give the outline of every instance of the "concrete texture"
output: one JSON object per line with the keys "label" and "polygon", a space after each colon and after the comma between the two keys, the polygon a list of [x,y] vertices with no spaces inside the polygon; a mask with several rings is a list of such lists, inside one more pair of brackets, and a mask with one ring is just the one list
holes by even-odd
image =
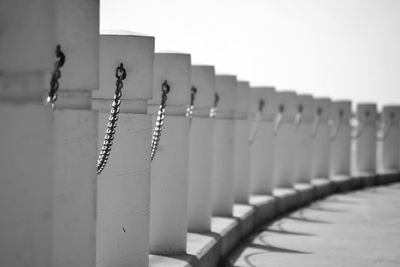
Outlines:
{"label": "concrete texture", "polygon": [[400,212],[400,183],[372,188],[350,193],[333,195],[325,199],[314,203],[308,207],[294,212],[270,225],[267,225],[251,237],[228,257],[227,266],[325,266],[400,266]]}

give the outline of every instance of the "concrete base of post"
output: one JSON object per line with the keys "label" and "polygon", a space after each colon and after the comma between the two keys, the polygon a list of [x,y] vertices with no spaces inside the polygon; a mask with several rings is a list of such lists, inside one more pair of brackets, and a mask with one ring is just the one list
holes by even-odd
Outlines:
{"label": "concrete base of post", "polygon": [[255,218],[256,214],[255,209],[253,206],[246,204],[235,204],[233,208],[233,217],[241,221],[240,225],[241,237],[245,237],[245,236],[249,235],[254,228],[256,220]]}
{"label": "concrete base of post", "polygon": [[273,218],[275,216],[276,212],[275,213],[276,201],[277,201],[275,197],[268,195],[251,195],[249,200],[250,204],[254,206],[256,210],[256,220],[255,225],[258,226],[265,222],[266,221]]}
{"label": "concrete base of post", "polygon": [[0,142],[0,159],[1,179],[0,194],[1,198],[0,205],[0,266],[51,266],[52,211],[53,161],[53,114],[50,107],[45,107],[42,103],[34,104],[18,104],[12,103],[0,103],[0,131],[1,135]]}
{"label": "concrete base of post", "polygon": [[300,202],[299,200],[299,196],[294,188],[275,188],[273,191],[273,195],[277,198],[276,205],[276,210],[277,214],[282,214],[291,210],[292,210],[298,206]]}
{"label": "concrete base of post", "polygon": [[305,183],[296,183],[294,186],[294,188],[297,192],[299,196],[299,205],[301,206],[305,206],[312,202],[312,201],[314,197],[314,188],[311,184]]}
{"label": "concrete base of post", "polygon": [[335,175],[330,178],[334,184],[335,186],[335,191],[343,193],[343,192],[347,192],[353,189],[353,180],[350,176],[346,175]]}
{"label": "concrete base of post", "polygon": [[53,179],[53,236],[52,240],[53,256],[51,266],[95,266],[96,244],[96,203],[97,181],[96,165],[97,153],[97,117],[96,112],[89,110],[78,110],[63,109],[54,111],[54,153],[55,171]]}
{"label": "concrete base of post", "polygon": [[[188,221],[187,210],[187,197],[188,191],[187,168],[188,164],[189,122],[186,117],[170,116],[167,115],[164,122],[159,148],[151,165],[151,189],[150,212],[150,252],[163,255],[184,253],[186,250],[186,237]],[[153,126],[156,119],[153,115]]]}
{"label": "concrete base of post", "polygon": [[[151,115],[142,114],[120,113],[114,142],[109,160],[103,172],[98,176],[97,185],[97,241],[96,266],[100,267],[107,266],[148,266],[149,225],[149,218],[150,172],[149,167],[150,163],[149,148],[151,132]],[[102,143],[106,125],[108,114],[99,113],[99,143]]]}
{"label": "concrete base of post", "polygon": [[212,192],[213,214],[215,216],[232,216],[234,200],[234,188],[233,165],[234,160],[233,156],[234,132],[234,121],[230,119],[216,119],[214,127],[214,134],[213,145],[214,149],[213,156]]}
{"label": "concrete base of post", "polygon": [[312,180],[312,184],[314,188],[314,199],[319,199],[323,198],[332,193],[333,189],[333,185],[332,187],[333,182],[326,178],[315,178],[313,179]]}

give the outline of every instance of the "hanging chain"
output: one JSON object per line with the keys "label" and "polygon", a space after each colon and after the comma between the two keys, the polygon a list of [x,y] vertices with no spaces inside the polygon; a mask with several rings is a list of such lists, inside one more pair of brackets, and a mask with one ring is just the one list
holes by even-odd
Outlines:
{"label": "hanging chain", "polygon": [[337,126],[335,131],[331,137],[331,141],[337,140],[336,139],[337,137],[339,132],[340,132],[341,127],[343,122],[344,111],[343,110],[339,110],[339,119],[338,126]]}
{"label": "hanging chain", "polygon": [[115,91],[114,98],[111,109],[103,144],[101,148],[101,151],[97,161],[97,174],[100,174],[106,166],[111,151],[111,147],[112,147],[117,124],[118,116],[120,110],[119,107],[121,103],[122,91],[123,85],[123,81],[126,77],[126,71],[123,66],[123,63],[121,63],[116,69],[115,75],[116,79],[116,87]]}
{"label": "hanging chain", "polygon": [[279,107],[279,111],[276,117],[276,119],[274,129],[274,133],[276,136],[280,128],[282,122],[283,114],[285,110],[285,106],[282,104],[280,104]]}
{"label": "hanging chain", "polygon": [[61,46],[57,45],[55,50],[56,56],[58,59],[55,63],[50,82],[50,88],[47,99],[46,100],[47,104],[51,104],[53,110],[55,107],[55,103],[57,99],[57,92],[59,88],[59,84],[58,80],[60,79],[61,75],[61,73],[60,68],[64,65],[65,61],[65,55],[61,50]]}
{"label": "hanging chain", "polygon": [[161,98],[161,102],[157,116],[157,119],[154,131],[153,132],[151,143],[151,150],[150,159],[153,160],[157,151],[160,140],[161,135],[162,127],[165,117],[165,112],[167,97],[168,92],[169,94],[170,88],[170,87],[167,81],[164,81],[164,82],[161,87],[162,94]]}
{"label": "hanging chain", "polygon": [[315,138],[318,132],[319,126],[321,121],[322,111],[323,111],[321,107],[319,107],[318,106],[317,111],[316,121],[315,121],[312,133],[312,137]]}
{"label": "hanging chain", "polygon": [[[386,130],[385,132],[385,127],[383,127],[382,131],[382,135],[380,139],[381,140],[383,141],[386,140],[389,135],[390,132],[392,127],[394,124],[394,120],[395,116],[394,113],[390,113],[390,116],[389,125]],[[383,124],[384,125],[387,123]]]}
{"label": "hanging chain", "polygon": [[262,113],[265,105],[265,101],[262,99],[260,99],[258,104],[258,110],[255,115],[254,119],[254,123],[250,133],[249,139],[249,143],[252,144],[254,141],[258,131],[262,118]]}
{"label": "hanging chain", "polygon": [[362,136],[364,132],[367,127],[368,123],[368,120],[370,116],[370,112],[367,110],[365,113],[365,117],[366,117],[363,123],[361,128],[360,129],[356,131],[356,133],[353,138],[358,139]]}
{"label": "hanging chain", "polygon": [[191,89],[191,95],[190,104],[186,111],[186,117],[189,118],[190,125],[193,118],[194,104],[195,98],[197,91],[196,87],[192,86]]}
{"label": "hanging chain", "polygon": [[210,109],[210,113],[209,116],[212,120],[213,119],[216,117],[217,112],[217,108],[219,100],[219,95],[220,94],[216,93],[214,95],[214,104],[213,108]]}
{"label": "hanging chain", "polygon": [[295,121],[296,129],[298,129],[301,124],[303,111],[304,108],[303,105],[300,104],[298,107],[298,113],[297,113]]}

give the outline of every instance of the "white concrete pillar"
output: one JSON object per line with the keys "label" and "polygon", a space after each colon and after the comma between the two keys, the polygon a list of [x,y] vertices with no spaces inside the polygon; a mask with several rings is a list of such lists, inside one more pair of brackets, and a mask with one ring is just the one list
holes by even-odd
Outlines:
{"label": "white concrete pillar", "polygon": [[[251,87],[251,103],[250,108],[251,130],[250,143],[251,141],[250,166],[251,194],[258,195],[272,195],[274,183],[274,163],[275,135],[274,130],[276,114],[276,95],[275,88],[271,87]],[[260,113],[260,105],[262,105],[262,110]]]}
{"label": "white concrete pillar", "polygon": [[104,31],[100,37],[100,86],[99,91],[93,93],[93,109],[98,110],[98,148],[100,149],[103,143],[114,95],[116,78],[115,77],[116,68],[122,63],[126,71],[126,78],[123,83],[120,111],[110,157],[103,171],[98,175],[97,190],[97,209],[96,266],[148,266],[149,222],[150,192],[150,152],[149,145],[151,141],[151,116],[147,114],[146,100],[152,98],[154,46],[154,37],[143,36],[128,32]]}
{"label": "white concrete pillar", "polygon": [[237,203],[242,203],[247,204],[249,200],[250,188],[250,180],[249,176],[250,168],[249,164],[250,162],[250,150],[249,139],[250,125],[248,118],[248,114],[250,98],[249,82],[245,81],[238,81],[237,83],[235,115],[234,116],[235,120],[234,153],[234,201]]}
{"label": "white concrete pillar", "polygon": [[205,232],[210,231],[211,227],[212,205],[212,151],[213,147],[212,144],[214,129],[214,120],[210,118],[210,109],[214,106],[215,94],[215,68],[212,66],[203,66],[197,65],[192,67],[191,72],[191,84],[196,90],[194,101],[193,119],[190,126],[189,145],[188,179],[188,231],[193,232]]}
{"label": "white concrete pillar", "polygon": [[169,53],[156,53],[154,61],[153,98],[150,102],[148,112],[153,115],[153,127],[156,121],[158,109],[161,102],[161,86],[166,80],[170,87],[166,102],[165,117],[163,124],[159,146],[151,165],[151,189],[150,212],[150,253],[161,254],[184,253],[186,249],[186,237],[188,221],[187,214],[188,184],[188,156],[189,134],[189,121],[185,116],[187,107],[190,102],[191,80],[191,58],[189,54]]}
{"label": "white concrete pillar", "polygon": [[[54,1],[0,1],[0,23],[2,30],[0,37],[0,110],[1,114],[0,121],[0,144],[2,148],[0,152],[0,168],[1,172],[0,193],[0,266],[14,266],[18,267],[27,266],[51,266],[52,201],[53,163],[53,113],[50,107],[43,105],[43,85],[48,81],[44,79],[45,74],[51,72],[54,60],[55,38],[53,19],[54,13]],[[38,22],[44,27],[36,27]]]}
{"label": "white concrete pillar", "polygon": [[64,65],[61,69],[60,88],[55,113],[55,169],[53,189],[54,198],[53,207],[53,214],[54,218],[52,247],[53,251],[52,266],[95,266],[96,196],[96,188],[97,128],[96,113],[91,110],[91,92],[98,89],[99,83],[99,2],[82,0],[74,1],[65,1],[57,0],[56,5],[56,24],[57,41],[66,57]]}
{"label": "white concrete pillar", "polygon": [[293,187],[295,180],[294,165],[295,159],[295,118],[297,113],[296,100],[297,96],[295,92],[289,91],[281,91],[276,93],[277,113],[277,118],[275,124],[275,157],[274,180],[275,187],[282,187],[284,188]]}
{"label": "white concrete pillar", "polygon": [[312,132],[313,139],[312,148],[312,178],[323,178],[328,179],[330,176],[330,150],[331,128],[329,122],[331,111],[331,107],[332,103],[329,98],[315,98],[315,107],[314,114],[315,114]]}
{"label": "white concrete pillar", "polygon": [[218,109],[214,127],[213,150],[212,184],[212,191],[213,213],[214,216],[232,216],[234,197],[234,176],[233,172],[234,168],[234,122],[233,117],[236,98],[236,89],[237,85],[236,76],[230,75],[216,75],[216,91],[219,96]]}
{"label": "white concrete pillar", "polygon": [[310,183],[312,178],[312,154],[313,138],[312,133],[314,124],[315,116],[315,105],[314,100],[312,96],[307,94],[300,94],[297,98],[297,115],[295,123],[296,125],[296,136],[295,163],[295,167],[296,183]]}
{"label": "white concrete pillar", "polygon": [[351,173],[350,165],[351,167],[351,128],[350,124],[351,112],[351,101],[335,101],[332,103],[331,114],[331,120],[332,124],[331,133],[331,161],[330,172],[331,176],[349,176]]}
{"label": "white concrete pillar", "polygon": [[394,173],[398,171],[399,167],[399,128],[398,124],[399,122],[399,118],[398,107],[392,105],[384,106],[381,115],[381,132],[380,136],[381,150],[380,162],[379,164],[380,168],[379,172],[383,174],[390,173]]}
{"label": "white concrete pillar", "polygon": [[[3,138],[7,144],[12,144],[11,151],[2,150],[11,162],[1,161],[1,169],[6,170],[11,166],[10,171],[4,171],[6,178],[12,178],[7,186],[3,187],[8,193],[2,194],[6,206],[0,207],[4,222],[0,221],[1,228],[7,231],[6,236],[0,235],[8,244],[0,250],[8,256],[0,255],[0,266],[95,266],[95,239],[96,145],[97,136],[94,112],[90,111],[90,92],[98,87],[98,1],[37,1],[30,3],[23,1],[3,1],[1,8],[2,28],[1,43],[9,47],[0,46],[1,62],[7,65],[0,68],[4,78],[1,89],[11,94],[3,99],[13,99],[14,104],[22,100],[22,105],[12,112],[13,106],[3,105],[2,114],[10,113],[6,118],[16,118],[7,128],[9,139]],[[48,88],[44,91],[42,86],[48,87],[50,75],[43,81],[43,74],[49,71],[56,59],[54,52],[56,43],[60,45],[66,59],[61,71],[56,109],[52,113],[49,106],[42,107],[43,93],[47,94]],[[9,23],[10,27],[3,26]]]}
{"label": "white concrete pillar", "polygon": [[357,175],[376,174],[376,162],[377,126],[377,109],[376,104],[362,104],[358,104],[356,113],[357,125],[354,136],[356,143],[356,171]]}

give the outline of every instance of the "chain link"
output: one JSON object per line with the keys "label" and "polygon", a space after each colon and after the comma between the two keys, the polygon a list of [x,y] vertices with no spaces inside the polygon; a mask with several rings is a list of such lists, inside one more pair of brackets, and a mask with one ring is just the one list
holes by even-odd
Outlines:
{"label": "chain link", "polygon": [[192,86],[191,89],[191,95],[190,104],[187,109],[186,112],[186,117],[189,118],[190,125],[193,118],[194,104],[195,98],[197,91],[196,87]]}
{"label": "chain link", "polygon": [[255,115],[254,118],[254,123],[250,133],[249,139],[249,143],[252,144],[254,141],[257,135],[262,118],[262,115],[265,104],[265,101],[262,99],[260,99],[258,105],[258,110]]}
{"label": "chain link", "polygon": [[51,104],[53,110],[55,107],[55,103],[57,99],[57,92],[59,88],[59,84],[58,80],[60,79],[61,75],[61,73],[60,68],[64,65],[65,61],[65,55],[61,50],[61,46],[57,45],[55,50],[56,56],[58,59],[55,63],[50,82],[50,88],[46,102],[47,104]]}
{"label": "chain link", "polygon": [[303,105],[300,104],[298,107],[298,112],[297,112],[295,120],[296,130],[299,128],[302,122],[303,109],[304,109]]}
{"label": "chain link", "polygon": [[341,127],[343,123],[344,112],[343,110],[339,110],[339,115],[338,113],[339,119],[338,124],[335,131],[331,137],[331,141],[335,141],[340,131]]}
{"label": "chain link", "polygon": [[216,93],[214,95],[214,105],[210,110],[209,118],[214,119],[216,117],[217,113],[217,108],[219,100],[219,95],[220,94]]}
{"label": "chain link", "polygon": [[[394,120],[395,116],[394,113],[390,113],[388,127],[385,127],[386,126],[386,122],[383,122],[383,128],[381,132],[382,132],[381,137],[379,139],[382,141],[386,140],[389,135],[390,132],[393,125],[394,127],[395,123]],[[386,130],[384,129],[386,128]]]}
{"label": "chain link", "polygon": [[119,111],[120,111],[119,107],[121,103],[122,91],[123,85],[123,81],[126,77],[126,71],[121,62],[120,64],[116,69],[115,75],[116,79],[116,87],[115,91],[114,98],[111,109],[103,144],[101,148],[101,151],[97,161],[97,174],[100,174],[106,166],[111,151],[111,147],[112,147],[117,124]]}
{"label": "chain link", "polygon": [[274,131],[275,136],[277,135],[281,125],[283,117],[283,115],[285,111],[285,106],[282,104],[280,104],[278,110],[279,110],[275,120]]}
{"label": "chain link", "polygon": [[316,120],[315,120],[312,132],[312,137],[315,138],[318,132],[319,127],[321,122],[321,118],[323,110],[321,107],[318,107],[317,109],[316,116]]}
{"label": "chain link", "polygon": [[365,119],[362,124],[361,127],[356,127],[359,129],[356,129],[355,135],[352,137],[355,139],[359,139],[363,134],[368,125],[368,120],[370,116],[370,114],[368,110],[365,113]]}
{"label": "chain link", "polygon": [[161,87],[162,94],[161,98],[161,102],[157,116],[157,119],[154,131],[153,132],[151,143],[151,150],[150,159],[153,160],[158,149],[158,147],[160,140],[161,135],[162,127],[165,117],[165,112],[167,97],[168,92],[169,94],[170,88],[170,87],[167,81],[164,81],[164,82]]}

